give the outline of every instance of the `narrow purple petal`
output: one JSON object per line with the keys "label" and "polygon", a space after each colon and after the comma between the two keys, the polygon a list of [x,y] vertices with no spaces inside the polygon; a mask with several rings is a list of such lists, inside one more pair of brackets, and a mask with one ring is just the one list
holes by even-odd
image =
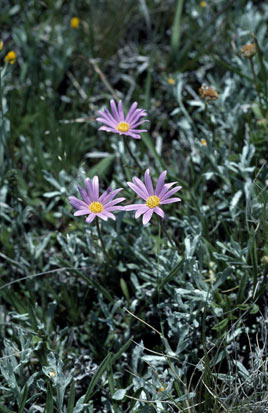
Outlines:
{"label": "narrow purple petal", "polygon": [[83,199],[88,206],[91,202],[89,197],[84,189],[79,185],[78,184],[78,189]]}
{"label": "narrow purple petal", "polygon": [[104,124],[108,125],[108,127],[116,127],[117,123],[116,122],[112,122],[108,119],[100,118],[98,118],[95,120]]}
{"label": "narrow purple petal", "polygon": [[150,175],[150,171],[148,168],[145,172],[144,178],[145,180],[145,185],[150,196],[152,196],[154,193],[154,191],[151,178]]}
{"label": "narrow purple petal", "polygon": [[85,182],[85,186],[87,194],[90,200],[90,202],[93,202],[93,194],[92,183],[90,179],[91,178],[86,178]]}
{"label": "narrow purple petal", "polygon": [[122,211],[124,210],[124,206],[110,206],[112,207],[105,208],[105,211],[111,212],[112,211]]}
{"label": "narrow purple petal", "polygon": [[164,219],[165,218],[165,214],[163,210],[161,208],[157,207],[156,207],[152,210],[154,210],[154,212]]}
{"label": "narrow purple petal", "polygon": [[75,212],[74,215],[75,216],[79,216],[86,215],[90,214],[90,212],[89,208],[85,209],[81,209]]}
{"label": "narrow purple petal", "polygon": [[169,191],[164,194],[165,195],[161,197],[161,200],[165,200],[181,189],[181,186],[177,186],[175,187]]}
{"label": "narrow purple petal", "polygon": [[110,100],[110,104],[112,112],[114,117],[117,122],[120,122],[119,114],[117,108],[116,104],[114,100]]}
{"label": "narrow purple petal", "polygon": [[88,208],[88,204],[84,202],[73,196],[69,196],[71,197],[68,197],[70,204],[75,208],[80,210],[83,209]]}
{"label": "narrow purple petal", "polygon": [[100,126],[102,127],[98,128],[98,130],[103,130],[108,132],[119,133],[119,132],[118,130],[114,128],[110,128],[105,126]]}
{"label": "narrow purple petal", "polygon": [[140,120],[142,121],[138,121],[133,124],[132,122],[131,127],[133,129],[134,129],[138,126],[144,123],[145,122],[149,122],[149,120]]}
{"label": "narrow purple petal", "polygon": [[141,129],[134,129],[132,128],[127,132],[132,133],[140,133],[147,132],[147,130]]}
{"label": "narrow purple petal", "polygon": [[173,183],[164,184],[162,189],[159,195],[160,200],[166,193],[169,189],[170,188],[176,183],[178,182],[171,182]]}
{"label": "narrow purple petal", "polygon": [[127,115],[125,120],[127,121],[125,122],[129,122],[129,120],[134,112],[135,112],[136,109],[138,104],[136,103],[138,102],[134,102],[131,106],[129,111]]}
{"label": "narrow purple petal", "polygon": [[137,177],[133,177],[133,181],[135,185],[136,184],[144,193],[147,198],[149,197],[149,194],[146,187],[142,181],[138,178]]}
{"label": "narrow purple petal", "polygon": [[118,104],[119,119],[121,121],[119,122],[124,121],[124,115],[122,101],[120,100]]}
{"label": "narrow purple petal", "polygon": [[103,220],[106,221],[108,220],[108,217],[103,213],[105,212],[101,212],[101,213],[94,214]]}
{"label": "narrow purple petal", "polygon": [[145,200],[147,200],[148,197],[146,195],[138,186],[130,182],[127,182],[128,186],[142,198]]}
{"label": "narrow purple petal", "polygon": [[116,120],[112,115],[109,110],[105,107],[104,110],[104,112],[108,119],[109,118],[112,122],[116,123]]}
{"label": "narrow purple petal", "polygon": [[99,197],[99,180],[98,176],[94,176],[92,181],[93,197],[94,201],[98,201]]}
{"label": "narrow purple petal", "polygon": [[145,206],[143,205],[145,204],[129,204],[131,205],[127,205],[123,207],[125,211],[128,211],[137,210]]}
{"label": "narrow purple petal", "polygon": [[136,109],[129,118],[127,122],[131,124],[137,122],[140,117],[145,116],[144,111],[141,109]]}
{"label": "narrow purple petal", "polygon": [[105,216],[107,221],[108,218],[110,218],[114,220],[116,219],[115,215],[110,212],[105,210],[106,211],[103,211],[99,214],[97,215],[101,216],[99,217],[104,219]]}
{"label": "narrow purple petal", "polygon": [[148,211],[149,207],[145,206],[147,205],[142,205],[142,208],[140,208],[136,211],[135,218],[137,219],[143,214],[147,211]]}
{"label": "narrow purple petal", "polygon": [[166,176],[167,171],[163,171],[160,175],[157,182],[155,194],[156,194],[158,197],[163,188],[164,183]]}
{"label": "narrow purple petal", "polygon": [[135,139],[141,139],[141,136],[137,134],[132,133],[134,132],[129,132],[129,131],[123,134],[127,135],[125,136],[129,136]]}
{"label": "narrow purple petal", "polygon": [[162,200],[160,204],[162,205],[163,204],[167,204],[182,201],[180,200],[182,199],[178,198],[174,197],[176,198],[171,198],[163,201]]}
{"label": "narrow purple petal", "polygon": [[100,196],[99,201],[100,202],[101,202],[105,205],[117,195],[123,188],[121,188],[111,191],[111,188],[109,188]]}
{"label": "narrow purple petal", "polygon": [[107,208],[105,207],[110,207],[115,205],[125,200],[127,198],[117,198],[109,202],[104,204],[105,209]]}
{"label": "narrow purple petal", "polygon": [[95,214],[91,214],[86,218],[86,222],[89,223],[90,223],[95,219],[96,215]]}
{"label": "narrow purple petal", "polygon": [[153,213],[153,209],[149,209],[144,213],[143,218],[143,225],[145,225],[149,222],[151,218]]}

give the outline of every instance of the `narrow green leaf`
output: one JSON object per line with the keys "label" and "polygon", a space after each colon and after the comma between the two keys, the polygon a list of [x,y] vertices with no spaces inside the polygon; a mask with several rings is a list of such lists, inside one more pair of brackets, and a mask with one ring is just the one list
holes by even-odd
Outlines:
{"label": "narrow green leaf", "polygon": [[47,383],[47,395],[46,400],[45,413],[53,413],[53,403],[54,405],[53,398],[53,394],[51,385],[49,381]]}
{"label": "narrow green leaf", "polygon": [[70,392],[68,402],[67,409],[67,413],[73,413],[73,411],[75,400],[75,383],[76,382],[72,381],[70,389]]}
{"label": "narrow green leaf", "polygon": [[100,379],[104,372],[110,368],[111,362],[110,364],[111,358],[111,353],[108,353],[107,355],[100,365],[97,371],[93,377],[89,385],[83,401],[83,403],[87,403],[92,395],[95,387],[99,379]]}
{"label": "narrow green leaf", "polygon": [[17,413],[22,413],[24,412],[24,408],[27,400],[28,392],[28,387],[25,383],[25,385],[22,390],[20,397],[19,408],[19,412]]}
{"label": "narrow green leaf", "polygon": [[0,405],[0,412],[7,413],[17,413],[13,411],[8,409],[8,408],[5,407]]}
{"label": "narrow green leaf", "polygon": [[174,58],[178,55],[179,49],[180,40],[181,26],[181,20],[183,5],[183,0],[177,0],[177,5],[173,24],[172,28],[171,45],[171,54],[172,58]]}
{"label": "narrow green leaf", "polygon": [[90,169],[88,174],[90,178],[91,178],[96,175],[100,176],[98,177],[103,177],[106,175],[110,168],[115,158],[115,155],[111,155],[104,158],[95,165]]}
{"label": "narrow green leaf", "polygon": [[[145,144],[155,159],[161,165],[162,169],[167,169],[167,168],[162,158],[157,152],[155,148],[155,146],[151,138],[148,133],[143,133],[142,136],[142,140]],[[160,172],[159,168],[157,168],[158,172]]]}
{"label": "narrow green leaf", "polygon": [[133,336],[131,336],[128,340],[121,348],[111,359],[111,365],[117,360],[121,357],[121,356],[128,348],[132,342],[133,338]]}

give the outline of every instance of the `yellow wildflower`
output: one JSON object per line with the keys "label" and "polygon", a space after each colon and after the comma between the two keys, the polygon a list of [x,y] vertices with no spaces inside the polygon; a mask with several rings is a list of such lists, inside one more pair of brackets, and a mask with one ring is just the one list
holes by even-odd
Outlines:
{"label": "yellow wildflower", "polygon": [[74,29],[78,29],[80,23],[80,19],[77,17],[73,17],[70,22],[70,26]]}
{"label": "yellow wildflower", "polygon": [[0,41],[0,51],[3,49],[4,45],[3,41],[1,39]]}
{"label": "yellow wildflower", "polygon": [[5,59],[4,57],[5,62],[12,64],[14,64],[16,60],[16,53],[14,51],[10,51],[5,57]]}
{"label": "yellow wildflower", "polygon": [[49,374],[51,377],[55,377],[56,376],[56,372],[53,370],[52,369],[49,373]]}
{"label": "yellow wildflower", "polygon": [[168,79],[168,83],[171,85],[174,85],[175,84],[175,80],[173,78],[169,77]]}
{"label": "yellow wildflower", "polygon": [[207,143],[206,139],[201,139],[201,141],[200,141],[203,146],[207,146]]}
{"label": "yellow wildflower", "polygon": [[200,6],[204,8],[204,7],[208,6],[207,5],[206,1],[201,1],[200,4]]}
{"label": "yellow wildflower", "polygon": [[252,44],[247,44],[243,46],[240,50],[240,51],[244,57],[250,58],[254,56],[255,55],[257,50],[256,49],[256,44],[254,43],[250,43]]}
{"label": "yellow wildflower", "polygon": [[163,386],[161,387],[157,390],[157,392],[161,392],[165,390],[165,388]]}
{"label": "yellow wildflower", "polygon": [[212,87],[210,87],[206,85],[202,85],[200,89],[199,87],[199,93],[202,99],[209,103],[210,101],[217,100],[219,96],[216,90]]}

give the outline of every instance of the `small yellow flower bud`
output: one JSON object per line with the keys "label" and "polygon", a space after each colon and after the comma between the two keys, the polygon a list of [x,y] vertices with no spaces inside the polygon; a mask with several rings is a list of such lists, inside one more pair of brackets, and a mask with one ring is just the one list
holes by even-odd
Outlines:
{"label": "small yellow flower bud", "polygon": [[216,90],[212,87],[210,87],[206,85],[202,85],[200,89],[199,87],[199,94],[202,99],[209,103],[211,101],[217,100],[219,96]]}
{"label": "small yellow flower bud", "polygon": [[51,377],[55,377],[56,376],[56,372],[53,370],[52,369],[49,373],[49,374]]}
{"label": "small yellow flower bud", "polygon": [[73,17],[70,22],[70,26],[74,29],[78,29],[80,23],[80,19],[77,17]]}
{"label": "small yellow flower bud", "polygon": [[207,141],[205,139],[201,139],[201,141],[200,141],[203,146],[207,146]]}
{"label": "small yellow flower bud", "polygon": [[256,44],[254,43],[250,44],[248,44],[243,46],[240,50],[240,51],[244,57],[249,58],[253,57],[256,53]]}
{"label": "small yellow flower bud", "polygon": [[3,41],[1,39],[0,41],[0,51],[3,49],[4,45]]}
{"label": "small yellow flower bud", "polygon": [[175,80],[173,78],[169,77],[168,79],[168,83],[171,85],[174,85],[175,84]]}
{"label": "small yellow flower bud", "polygon": [[16,53],[14,51],[10,51],[5,57],[5,59],[4,57],[5,62],[12,64],[14,64],[16,60]]}
{"label": "small yellow flower bud", "polygon": [[163,392],[165,389],[163,386],[161,387],[156,391],[159,392]]}
{"label": "small yellow flower bud", "polygon": [[200,6],[204,8],[204,7],[208,6],[207,5],[206,1],[201,1],[200,4]]}

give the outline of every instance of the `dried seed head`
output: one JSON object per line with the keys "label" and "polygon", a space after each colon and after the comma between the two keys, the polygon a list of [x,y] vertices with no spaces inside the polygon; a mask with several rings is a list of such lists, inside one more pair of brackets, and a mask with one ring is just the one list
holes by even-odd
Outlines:
{"label": "dried seed head", "polygon": [[247,44],[243,46],[240,50],[241,53],[244,57],[249,58],[253,57],[256,53],[256,44],[254,43],[250,43],[252,44]]}
{"label": "dried seed head", "polygon": [[206,85],[202,85],[199,89],[199,93],[200,97],[208,103],[212,101],[217,100],[219,96],[216,90],[212,87],[210,87]]}

